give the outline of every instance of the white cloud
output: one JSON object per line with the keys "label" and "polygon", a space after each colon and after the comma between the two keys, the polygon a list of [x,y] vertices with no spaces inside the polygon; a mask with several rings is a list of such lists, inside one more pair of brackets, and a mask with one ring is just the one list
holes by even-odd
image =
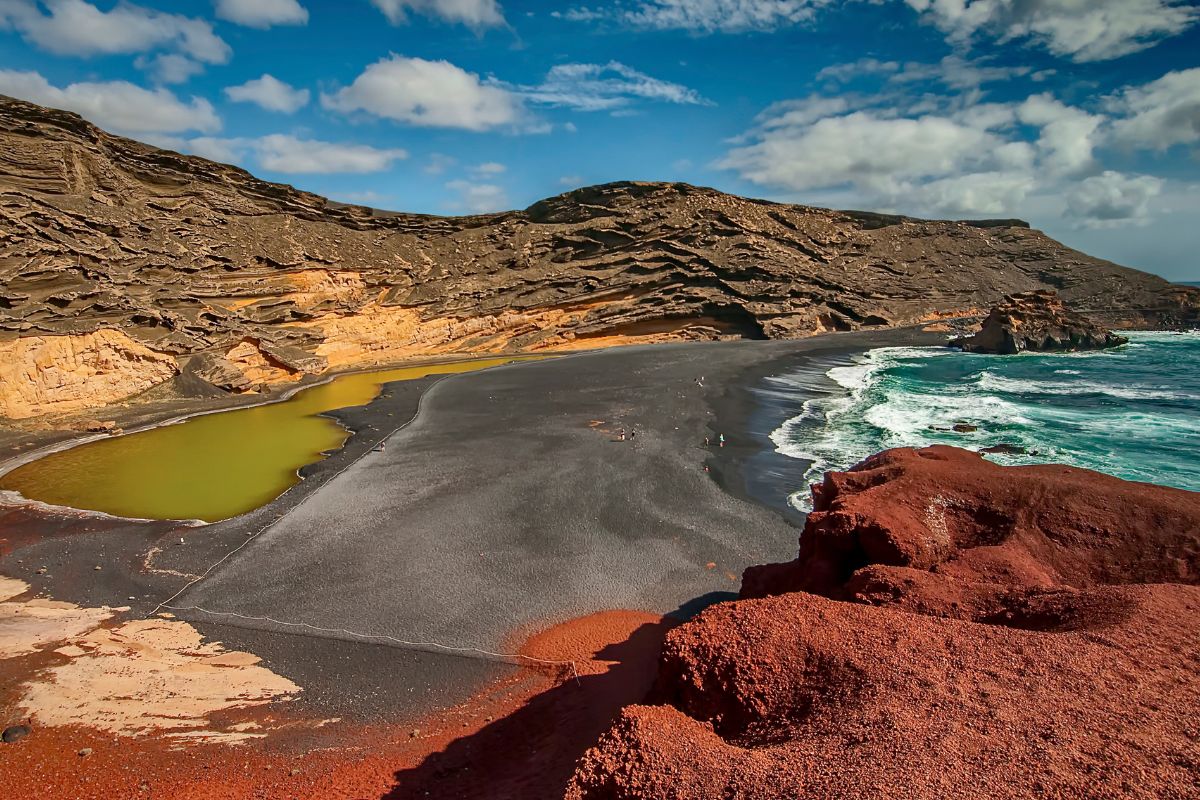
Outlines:
{"label": "white cloud", "polygon": [[308,11],[295,0],[216,0],[216,15],[220,18],[252,28],[265,29],[275,25],[305,25],[308,21]]}
{"label": "white cloud", "polygon": [[394,161],[407,158],[409,153],[399,148],[377,148],[360,144],[307,139],[285,134],[271,134],[257,138],[243,137],[228,138],[203,136],[188,138],[161,136],[152,137],[155,144],[221,162],[248,165],[252,162],[262,169],[289,174],[358,174],[379,172],[389,169]]}
{"label": "white cloud", "polygon": [[422,169],[426,174],[435,175],[440,175],[457,163],[456,159],[450,156],[439,153],[434,153],[429,156],[428,162]]}
{"label": "white cloud", "polygon": [[[1021,216],[1032,213],[1064,219],[1077,228],[1103,228],[1146,223],[1164,182],[1150,175],[1127,175],[1103,167],[1106,148],[1115,142],[1143,149],[1200,141],[1200,69],[1170,74],[1145,86],[1128,88],[1105,99],[1108,115],[1069,106],[1046,92],[1010,102],[977,102],[978,90],[966,90],[956,95],[924,95],[914,98],[890,87],[875,95],[843,93],[835,97],[816,96],[776,103],[763,112],[749,131],[731,141],[731,148],[716,166],[732,170],[753,183],[800,195],[800,202],[813,202],[812,194],[861,207],[939,216]],[[898,74],[890,67],[868,66],[873,73]]]}
{"label": "white cloud", "polygon": [[384,194],[369,190],[361,191],[338,191],[331,194],[331,198],[344,202],[359,205],[364,205],[369,207],[378,208],[383,204],[395,200],[392,195]]}
{"label": "white cloud", "polygon": [[1165,38],[1180,34],[1200,19],[1200,10],[1185,0],[975,0],[906,0],[909,6],[949,35],[953,42],[967,42],[980,33],[989,33],[1002,41],[1026,39],[1043,47],[1053,54],[1081,62],[1108,60],[1147,48]]}
{"label": "white cloud", "polygon": [[487,162],[476,165],[471,171],[475,176],[493,176],[505,173],[507,169],[506,165],[496,162]]}
{"label": "white cloud", "polygon": [[853,62],[829,65],[821,69],[816,76],[818,80],[833,80],[839,82],[847,82],[855,78],[865,75],[893,75],[901,69],[901,64],[897,61],[882,61],[878,59],[869,57]]}
{"label": "white cloud", "polygon": [[1161,192],[1163,181],[1155,177],[1143,175],[1130,176],[1109,170],[1081,181],[1067,193],[1067,216],[1078,220],[1082,226],[1093,228],[1115,227],[1127,224],[1146,224],[1149,220],[1148,207],[1151,200]]}
{"label": "white cloud", "polygon": [[304,139],[282,134],[273,134],[256,139],[253,144],[259,165],[268,170],[286,173],[326,174],[331,173],[372,173],[388,169],[395,160],[406,158],[408,154],[403,148],[381,149],[359,144],[326,142],[318,140]]}
{"label": "white cloud", "polygon": [[1033,73],[1031,68],[1022,66],[1014,67],[993,66],[981,61],[972,61],[957,55],[948,55],[937,63],[883,61],[873,58],[864,58],[855,62],[833,65],[824,68],[817,74],[817,78],[845,83],[858,77],[874,75],[884,77],[889,83],[899,84],[929,81],[939,82],[953,89],[967,89],[979,87],[984,84],[1008,80]]}
{"label": "white cloud", "polygon": [[474,213],[485,213],[509,209],[509,201],[505,191],[502,187],[492,184],[473,183],[465,180],[457,180],[446,183],[446,187],[458,193],[459,199],[449,206],[455,210],[464,210]]}
{"label": "white cloud", "polygon": [[574,188],[582,186],[583,182],[583,178],[578,175],[566,175],[561,177],[560,176],[558,183],[563,186]]}
{"label": "white cloud", "polygon": [[525,110],[519,97],[502,87],[484,84],[477,76],[446,61],[430,61],[393,55],[367,67],[351,85],[330,94],[322,94],[321,101],[324,108],[348,113],[358,111],[418,126],[457,128],[480,131],[504,127],[518,127],[525,123]]}
{"label": "white cloud", "polygon": [[[736,170],[743,178],[760,184],[798,190],[855,185],[888,202],[911,193],[916,182],[957,176],[965,172],[991,171],[998,166],[996,152],[1005,140],[985,127],[933,115],[911,118],[889,117],[867,109],[793,124],[769,119],[754,143],[731,150],[719,166]],[[793,119],[805,119],[804,115],[795,116],[792,108]]]}
{"label": "white cloud", "polygon": [[140,57],[134,62],[138,68],[147,70],[158,83],[173,84],[183,83],[204,70],[204,65],[186,56],[176,53],[161,53],[151,58]]}
{"label": "white cloud", "polygon": [[105,12],[82,0],[43,0],[47,13],[33,0],[1,0],[0,5],[0,29],[13,29],[41,49],[59,55],[84,56],[142,53],[157,50],[176,52],[198,62],[217,64],[227,62],[231,54],[231,48],[214,33],[210,24],[203,20],[162,12],[123,2]]}
{"label": "white cloud", "polygon": [[1108,109],[1125,117],[1114,123],[1115,141],[1127,146],[1137,146],[1163,150],[1178,144],[1188,144],[1200,141],[1200,67],[1168,73],[1159,79],[1140,87],[1127,89],[1108,99]]}
{"label": "white cloud", "polygon": [[1104,119],[1075,108],[1066,106],[1048,94],[1041,94],[1027,98],[1017,109],[1018,118],[1026,124],[1038,127],[1041,131],[1036,145],[1041,154],[1041,166],[1058,174],[1075,174],[1090,167],[1093,161],[1093,149],[1098,130]]}
{"label": "white cloud", "polygon": [[[634,8],[618,12],[620,19],[630,25],[655,29],[679,29],[707,33],[718,32],[769,31],[809,21],[814,17],[817,9],[830,4],[830,0],[643,0]],[[584,19],[599,13],[583,8],[575,11],[575,19]]]}
{"label": "white cloud", "polygon": [[621,108],[638,99],[677,104],[712,105],[695,91],[683,85],[654,78],[618,62],[612,61],[606,64],[569,63],[553,66],[541,85],[517,88],[528,100],[538,104],[571,108],[583,111],[611,110]]}
{"label": "white cloud", "polygon": [[275,78],[269,74],[265,74],[238,86],[227,87],[224,91],[229,99],[236,102],[251,102],[265,109],[290,114],[305,106],[309,102],[310,94],[308,89],[297,89],[286,83]]}
{"label": "white cloud", "polygon": [[184,102],[165,88],[150,90],[122,81],[72,83],[62,88],[53,86],[40,73],[0,70],[0,92],[42,105],[73,111],[105,129],[126,134],[174,133],[192,130],[209,133],[221,129],[221,122],[210,103],[202,98],[192,98],[190,102]]}
{"label": "white cloud", "polygon": [[506,24],[502,11],[496,0],[371,0],[372,4],[382,11],[392,25],[397,25],[406,21],[408,12],[412,12],[427,16],[433,16],[452,23],[460,23],[477,30],[492,27],[502,26]]}
{"label": "white cloud", "polygon": [[954,215],[978,215],[1001,216],[1017,210],[1037,184],[1035,177],[1029,172],[1015,170],[978,172],[933,180],[915,187],[913,199],[918,207],[936,210],[939,214]]}

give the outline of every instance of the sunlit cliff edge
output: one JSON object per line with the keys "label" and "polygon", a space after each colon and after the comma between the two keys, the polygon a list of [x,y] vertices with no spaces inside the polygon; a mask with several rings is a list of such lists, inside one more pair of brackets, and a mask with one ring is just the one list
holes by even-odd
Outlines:
{"label": "sunlit cliff edge", "polygon": [[205,384],[240,394],[330,371],[443,355],[568,350],[622,344],[724,338],[798,338],[829,331],[904,325],[979,312],[1009,292],[1054,288],[1070,303],[1125,327],[1191,324],[1197,319],[1200,292],[1072,250],[1018,220],[939,221],[777,204],[678,183],[623,182],[583,188],[541,201],[524,210],[457,218],[386,212],[336,203],[289,186],[261,181],[241,169],[156,148],[106,133],[73,114],[0,97],[0,417],[21,418],[101,407],[175,380],[181,394]]}

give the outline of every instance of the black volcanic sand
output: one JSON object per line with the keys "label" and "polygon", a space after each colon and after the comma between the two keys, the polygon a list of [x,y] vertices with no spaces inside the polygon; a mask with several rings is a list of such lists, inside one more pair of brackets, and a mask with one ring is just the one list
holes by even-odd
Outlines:
{"label": "black volcanic sand", "polygon": [[[688,615],[737,591],[743,568],[794,555],[797,515],[786,507],[786,492],[799,487],[806,464],[777,454],[766,435],[796,409],[766,401],[752,390],[764,377],[879,346],[941,342],[945,338],[912,330],[830,335],[797,342],[727,342],[621,348],[388,385],[372,404],[331,414],[355,433],[338,453],[302,471],[307,479],[264,508],[218,524],[191,528],[168,522],[141,523],[21,509],[25,526],[32,512],[43,537],[14,537],[12,551],[0,559],[0,570],[54,597],[88,605],[131,605],[130,617],[145,614],[235,547],[246,546],[170,604],[397,638],[412,644],[317,631],[190,610],[172,610],[212,638],[262,656],[266,665],[304,687],[297,709],[354,719],[406,716],[453,704],[512,667],[500,660],[444,653],[422,642],[503,652],[513,631],[617,607]],[[145,571],[142,563],[150,547],[160,548]],[[725,433],[725,449],[703,443]]]}

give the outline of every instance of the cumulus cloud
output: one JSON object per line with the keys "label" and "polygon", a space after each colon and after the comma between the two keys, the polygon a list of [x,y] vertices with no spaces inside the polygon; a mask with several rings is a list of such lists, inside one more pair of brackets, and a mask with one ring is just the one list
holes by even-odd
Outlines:
{"label": "cumulus cloud", "polygon": [[393,54],[367,67],[350,86],[321,96],[321,103],[327,109],[346,113],[361,112],[418,126],[456,128],[478,131],[507,127],[517,128],[527,122],[524,106],[517,95],[502,86],[484,84],[476,74],[468,72],[447,61],[432,61]]}
{"label": "cumulus cloud", "polygon": [[123,2],[106,12],[83,0],[44,0],[45,14],[39,4],[29,0],[0,0],[0,29],[11,29],[42,50],[58,55],[87,56],[142,53],[158,50],[173,51],[200,63],[219,64],[228,61],[232,51],[206,21],[155,10]]}
{"label": "cumulus cloud", "polygon": [[472,174],[479,176],[493,176],[502,174],[507,171],[507,167],[503,164],[496,162],[486,162],[474,166],[471,170]]}
{"label": "cumulus cloud", "polygon": [[[789,100],[769,106],[746,133],[730,141],[731,147],[716,166],[736,171],[744,180],[791,193],[835,195],[848,202],[878,209],[937,215],[1019,215],[1032,206],[1060,214],[1079,228],[1104,228],[1144,223],[1164,182],[1149,175],[1128,175],[1105,168],[1103,161],[1114,143],[1134,149],[1156,149],[1200,141],[1200,69],[1171,73],[1143,86],[1129,87],[1103,100],[1104,113],[1072,106],[1045,92],[1006,102],[976,102],[977,90],[966,90],[954,95],[908,95],[893,85],[874,95],[844,93]],[[874,74],[897,75],[904,68],[881,62],[855,66]],[[850,71],[839,69],[831,76],[838,81]]]}
{"label": "cumulus cloud", "polygon": [[174,84],[183,83],[204,70],[204,65],[186,56],[176,53],[161,53],[151,58],[139,57],[135,63],[137,67],[148,71],[156,82],[167,84]]}
{"label": "cumulus cloud", "polygon": [[277,25],[306,25],[308,20],[308,11],[295,0],[216,0],[216,15],[220,18],[252,28],[264,29]]}
{"label": "cumulus cloud", "polygon": [[[928,181],[1019,166],[1025,155],[1002,147],[1006,141],[986,124],[975,124],[945,116],[893,117],[879,110],[860,110],[816,118],[798,107],[785,110],[783,116],[765,119],[756,141],[731,150],[719,165],[736,171],[744,178],[756,183],[799,191],[852,185],[887,203],[912,194],[915,186]],[[971,197],[983,197],[980,185],[971,186]],[[980,202],[980,214],[994,205],[990,199]],[[966,195],[955,199],[952,205],[968,206]],[[944,195],[954,187],[947,183],[940,194]]]}
{"label": "cumulus cloud", "polygon": [[259,78],[248,81],[242,85],[227,87],[224,91],[229,99],[236,102],[248,102],[256,104],[265,109],[291,114],[308,104],[310,97],[309,89],[297,89],[269,74],[264,74]]}
{"label": "cumulus cloud", "polygon": [[458,199],[450,204],[450,208],[454,210],[465,210],[471,213],[485,213],[509,209],[509,201],[503,188],[495,184],[477,183],[461,180],[447,182],[446,187],[457,193]]}
{"label": "cumulus cloud", "polygon": [[370,0],[384,14],[392,25],[397,25],[406,21],[409,12],[436,17],[448,22],[462,24],[477,30],[492,27],[502,26],[506,24],[500,5],[494,0]]}
{"label": "cumulus cloud", "polygon": [[525,98],[534,103],[586,111],[613,110],[627,106],[637,99],[677,104],[712,105],[695,91],[680,84],[654,78],[619,62],[611,61],[606,64],[571,63],[553,66],[541,85],[516,88]]}
{"label": "cumulus cloud", "polygon": [[56,88],[37,72],[27,71],[0,70],[0,93],[27,100],[42,105],[73,111],[102,127],[115,132],[133,135],[175,133],[187,131],[214,132],[221,128],[221,122],[210,103],[200,97],[185,102],[165,88],[149,90],[124,81],[80,82]]}
{"label": "cumulus cloud", "polygon": [[1098,131],[1104,119],[1076,108],[1066,106],[1048,94],[1039,94],[1024,101],[1017,109],[1018,118],[1024,123],[1039,128],[1040,132],[1036,145],[1041,155],[1040,165],[1056,174],[1076,174],[1092,165],[1094,148]]}
{"label": "cumulus cloud", "polygon": [[1067,216],[1078,220],[1081,226],[1093,228],[1113,227],[1131,223],[1146,224],[1149,220],[1148,207],[1151,200],[1161,192],[1163,181],[1155,177],[1144,175],[1127,175],[1109,170],[1080,182],[1067,193]]}
{"label": "cumulus cloud", "polygon": [[379,172],[391,168],[392,162],[409,157],[405,150],[397,148],[378,148],[360,144],[307,139],[285,134],[271,134],[255,138],[194,137],[189,139],[159,140],[160,144],[217,161],[229,163],[243,163],[252,158],[259,167],[271,171],[292,174],[325,174],[342,173],[357,174]]}
{"label": "cumulus cloud", "polygon": [[1184,0],[1011,0],[906,0],[907,4],[957,42],[967,42],[980,33],[995,36],[1003,41],[1024,39],[1043,47],[1053,54],[1079,62],[1109,60],[1150,47],[1161,40],[1184,32],[1200,18],[1200,9]]}
{"label": "cumulus cloud", "polygon": [[1116,141],[1126,146],[1143,147],[1164,150],[1179,144],[1191,144],[1200,141],[1200,67],[1168,73],[1159,79],[1140,87],[1128,88],[1108,99],[1107,109],[1124,117],[1113,124]]}
{"label": "cumulus cloud", "polygon": [[338,143],[307,139],[281,134],[273,134],[256,139],[254,145],[259,165],[269,170],[286,173],[371,173],[388,169],[395,160],[407,158],[407,151],[398,148],[382,149],[360,144]]}

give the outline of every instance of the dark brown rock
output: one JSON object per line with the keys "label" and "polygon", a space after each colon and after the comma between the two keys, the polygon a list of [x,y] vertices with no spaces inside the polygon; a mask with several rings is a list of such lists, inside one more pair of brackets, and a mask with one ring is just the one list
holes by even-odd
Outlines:
{"label": "dark brown rock", "polygon": [[1016,354],[1027,350],[1053,352],[1103,349],[1126,344],[1128,340],[1101,327],[1087,317],[1070,309],[1054,291],[1033,291],[1008,296],[988,314],[977,334],[952,340],[951,344],[968,352],[1000,354]]}

